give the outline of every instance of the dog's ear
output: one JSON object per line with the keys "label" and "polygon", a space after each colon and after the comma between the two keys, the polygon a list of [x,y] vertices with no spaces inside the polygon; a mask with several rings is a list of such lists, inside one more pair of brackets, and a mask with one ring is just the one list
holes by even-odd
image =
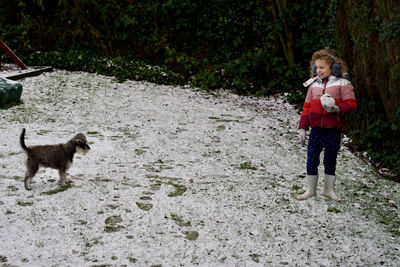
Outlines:
{"label": "dog's ear", "polygon": [[81,142],[86,143],[87,141],[85,135],[81,133],[79,133],[77,134],[71,139],[78,143],[78,139],[80,143]]}
{"label": "dog's ear", "polygon": [[80,139],[82,138],[79,138],[75,140],[75,142],[76,144],[81,146],[85,144],[86,142],[87,141]]}

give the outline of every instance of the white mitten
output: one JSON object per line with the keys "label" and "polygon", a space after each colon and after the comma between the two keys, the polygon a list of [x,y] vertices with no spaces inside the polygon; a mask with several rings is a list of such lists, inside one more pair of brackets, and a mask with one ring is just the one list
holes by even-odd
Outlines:
{"label": "white mitten", "polygon": [[298,136],[302,145],[304,146],[306,141],[306,133],[305,129],[299,129],[298,134]]}
{"label": "white mitten", "polygon": [[327,111],[328,112],[336,112],[336,113],[340,112],[340,108],[335,104],[335,99],[331,96],[328,94],[323,94],[320,99],[323,109]]}

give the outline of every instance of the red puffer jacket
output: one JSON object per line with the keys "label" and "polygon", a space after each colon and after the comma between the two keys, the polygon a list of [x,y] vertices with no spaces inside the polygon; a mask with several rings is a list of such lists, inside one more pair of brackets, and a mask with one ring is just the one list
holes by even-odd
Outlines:
{"label": "red puffer jacket", "polygon": [[[305,101],[299,124],[299,129],[303,129],[308,130],[310,126],[312,128],[316,127],[325,128],[343,128],[343,119],[344,115],[350,113],[355,110],[357,104],[354,93],[354,88],[350,82],[343,78],[339,78],[331,75],[329,78],[323,81],[318,78],[310,84]],[[320,97],[326,93],[330,95],[335,99],[335,104],[339,107],[340,111],[339,113],[329,113],[322,108]]]}

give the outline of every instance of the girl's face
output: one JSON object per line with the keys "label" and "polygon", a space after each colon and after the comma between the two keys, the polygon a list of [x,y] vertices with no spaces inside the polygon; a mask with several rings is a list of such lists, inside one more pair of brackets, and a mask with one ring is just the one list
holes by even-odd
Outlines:
{"label": "girl's face", "polygon": [[316,71],[319,78],[322,79],[328,78],[332,73],[331,67],[330,66],[325,60],[321,59],[317,59],[315,62],[316,67]]}

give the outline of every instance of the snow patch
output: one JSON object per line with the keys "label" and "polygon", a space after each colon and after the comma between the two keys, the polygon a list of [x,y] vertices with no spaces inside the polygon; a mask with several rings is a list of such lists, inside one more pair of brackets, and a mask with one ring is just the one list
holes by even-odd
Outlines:
{"label": "snow patch", "polygon": [[[113,78],[78,72],[55,71],[23,80],[23,104],[1,111],[0,116],[0,240],[0,259],[8,265],[32,266],[70,265],[75,266],[107,265],[220,266],[341,265],[364,266],[380,265],[395,266],[399,261],[399,184],[377,178],[364,162],[342,147],[338,159],[336,189],[344,201],[335,202],[320,196],[299,203],[294,196],[304,190],[305,179],[306,149],[299,144],[296,132],[299,114],[281,98],[263,98],[238,96],[222,90],[210,94],[199,90],[130,81],[118,84]],[[23,188],[24,158],[18,139],[22,127],[27,128],[26,145],[62,143],[78,132],[84,132],[92,149],[85,155],[77,155],[67,177],[74,182],[71,187],[61,191],[57,184],[58,171],[46,169],[39,171],[34,180],[33,190],[28,192]],[[323,183],[319,182],[318,193],[322,191]]]}

